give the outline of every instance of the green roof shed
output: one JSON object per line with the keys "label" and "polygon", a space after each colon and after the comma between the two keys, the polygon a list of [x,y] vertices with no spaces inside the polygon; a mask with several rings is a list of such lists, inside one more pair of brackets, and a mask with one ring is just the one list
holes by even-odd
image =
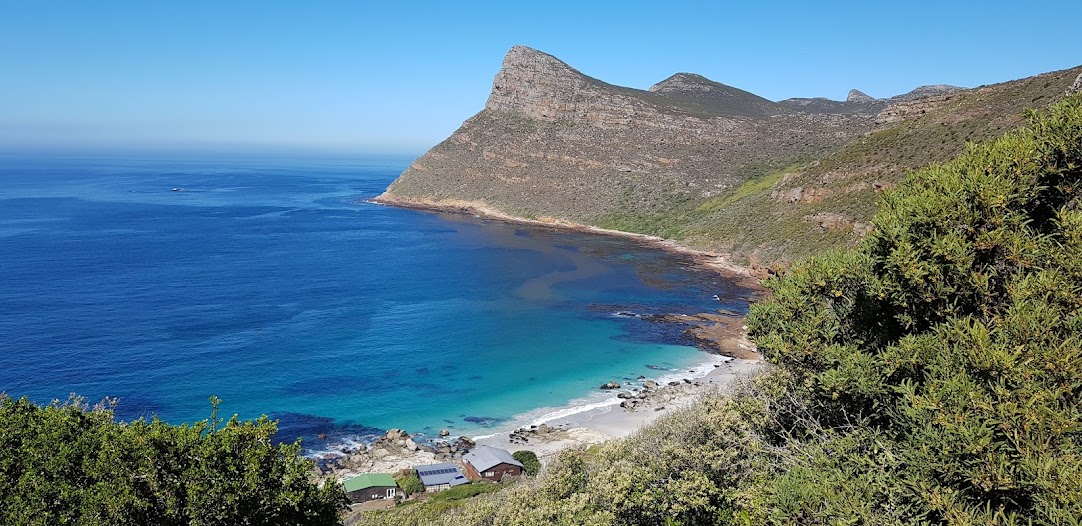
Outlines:
{"label": "green roof shed", "polygon": [[344,488],[347,493],[374,487],[396,487],[397,484],[391,474],[362,474],[347,480],[343,483]]}

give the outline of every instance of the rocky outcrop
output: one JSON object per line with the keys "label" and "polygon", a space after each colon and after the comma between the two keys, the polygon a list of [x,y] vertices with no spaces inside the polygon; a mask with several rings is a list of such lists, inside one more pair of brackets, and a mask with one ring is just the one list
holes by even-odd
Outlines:
{"label": "rocky outcrop", "polygon": [[949,103],[956,97],[956,93],[948,93],[948,94],[908,100],[903,100],[899,102],[892,104],[881,111],[876,117],[875,121],[877,125],[890,124],[928,114]]}
{"label": "rocky outcrop", "polygon": [[348,478],[349,475],[366,472],[392,472],[408,468],[413,465],[453,461],[457,460],[477,443],[465,436],[454,438],[447,437],[427,442],[420,442],[407,432],[399,429],[392,429],[370,444],[340,450],[337,455],[328,455],[323,458],[317,459],[315,475],[322,478],[335,475],[340,479]]}
{"label": "rocky outcrop", "polygon": [[547,122],[553,122],[562,120],[588,123],[604,127],[626,127],[640,120],[657,118],[659,112],[641,99],[626,95],[602,82],[584,75],[556,58],[520,45],[512,48],[506,55],[501,69],[496,76],[485,109],[495,111],[504,111]]}
{"label": "rocky outcrop", "polygon": [[852,89],[848,94],[846,101],[849,102],[872,102],[876,100],[876,99],[856,89]]}
{"label": "rocky outcrop", "polygon": [[929,85],[921,86],[907,93],[891,97],[891,101],[899,102],[910,101],[930,97],[944,95],[961,91],[967,89],[961,87],[943,84]]}
{"label": "rocky outcrop", "polygon": [[1068,88],[1067,93],[1072,93],[1082,91],[1082,74],[1078,75],[1070,87]]}

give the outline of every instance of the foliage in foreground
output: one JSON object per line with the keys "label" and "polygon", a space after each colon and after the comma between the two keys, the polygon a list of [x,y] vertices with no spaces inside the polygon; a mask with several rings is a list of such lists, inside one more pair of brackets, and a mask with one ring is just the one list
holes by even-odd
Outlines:
{"label": "foliage in foreground", "polygon": [[[858,250],[830,253],[793,268],[784,278],[769,283],[775,299],[754,309],[748,323],[763,354],[779,367],[780,384],[788,396],[771,407],[779,422],[769,439],[778,444],[809,442],[812,451],[830,453],[802,458],[769,489],[765,501],[794,522],[811,523],[851,517],[879,523],[892,521],[964,524],[1076,524],[1082,516],[1082,181],[1082,96],[1074,96],[1033,117],[1030,126],[987,144],[974,146],[953,162],[916,173],[881,204],[874,231]],[[808,498],[799,492],[812,487],[843,490]]]}
{"label": "foliage in foreground", "polygon": [[347,501],[340,484],[329,483],[320,488],[309,481],[310,461],[300,456],[300,443],[271,445],[277,425],[265,417],[255,421],[240,421],[235,417],[224,423],[214,418],[191,425],[172,426],[158,420],[117,423],[111,410],[101,407],[90,409],[80,399],[40,407],[26,400],[1,396],[0,401],[0,523],[26,525],[83,524],[105,525],[116,524],[197,525],[236,524],[339,524],[339,513]]}
{"label": "foliage in foreground", "polygon": [[537,477],[451,508],[417,505],[367,517],[367,524],[561,524],[608,525],[777,524],[1081,524],[1082,513],[1082,95],[1072,96],[1031,118],[1031,124],[992,143],[971,147],[953,162],[918,172],[884,200],[874,222],[876,229],[857,249],[827,254],[805,262],[767,283],[775,297],[753,308],[748,320],[751,333],[773,368],[739,393],[707,397],[695,406],[675,413],[631,437],[587,450],[565,451]]}

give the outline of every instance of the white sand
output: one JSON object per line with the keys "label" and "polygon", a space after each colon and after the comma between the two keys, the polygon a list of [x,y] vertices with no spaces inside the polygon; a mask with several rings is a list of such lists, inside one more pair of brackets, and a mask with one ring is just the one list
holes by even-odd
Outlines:
{"label": "white sand", "polygon": [[[551,457],[565,448],[599,443],[608,439],[625,437],[648,425],[663,415],[692,403],[706,393],[722,389],[735,379],[749,376],[763,366],[763,362],[756,360],[746,360],[733,358],[711,371],[705,376],[696,380],[702,385],[684,384],[676,387],[662,386],[640,407],[630,411],[615,405],[594,409],[546,422],[550,426],[562,430],[530,439],[529,444],[511,443],[508,431],[476,440],[478,443],[513,451],[528,449],[534,452],[543,460]],[[675,396],[670,400],[666,400],[670,395]]]}

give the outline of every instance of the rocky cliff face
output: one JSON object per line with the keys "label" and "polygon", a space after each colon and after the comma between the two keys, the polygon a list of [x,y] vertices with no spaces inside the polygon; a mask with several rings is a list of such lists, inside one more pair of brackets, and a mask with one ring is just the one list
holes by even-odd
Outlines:
{"label": "rocky cliff face", "polygon": [[824,115],[798,111],[694,74],[677,74],[646,91],[615,86],[590,78],[552,56],[518,45],[506,55],[484,110],[470,119],[449,138],[418,159],[382,196],[384,201],[474,202],[518,216],[549,217],[596,224],[616,215],[662,214],[675,203],[708,198],[730,190],[740,181],[837,146],[870,129],[874,114]]}
{"label": "rocky cliff face", "polygon": [[393,203],[466,208],[531,219],[568,221],[674,238],[687,245],[730,253],[739,262],[787,260],[832,246],[854,242],[867,231],[877,195],[896,184],[907,171],[951,158],[969,141],[995,136],[1019,122],[1023,109],[1042,106],[1064,95],[1082,68],[969,90],[946,85],[926,86],[890,99],[874,99],[854,89],[846,101],[795,99],[774,102],[691,73],[678,73],[645,90],[614,86],[585,75],[552,56],[520,45],[508,51],[484,109],[464,123],[454,134],[416,160],[378,200]]}
{"label": "rocky cliff face", "polygon": [[545,122],[567,121],[588,123],[604,127],[624,127],[632,125],[638,120],[657,118],[659,112],[640,98],[626,95],[608,84],[586,76],[554,57],[523,46],[515,46],[507,53],[501,69],[496,76],[485,109],[496,112],[509,112]]}

